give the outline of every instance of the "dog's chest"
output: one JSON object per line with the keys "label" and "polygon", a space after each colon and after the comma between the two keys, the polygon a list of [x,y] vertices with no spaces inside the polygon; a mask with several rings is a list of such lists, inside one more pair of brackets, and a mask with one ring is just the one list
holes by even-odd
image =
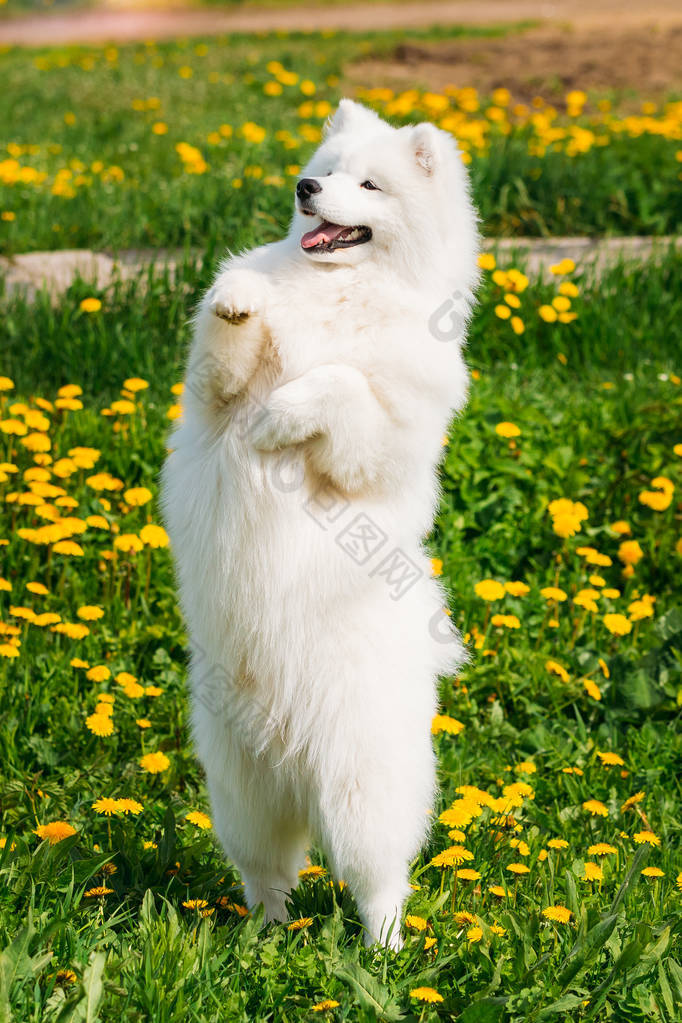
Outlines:
{"label": "dog's chest", "polygon": [[312,366],[327,362],[342,361],[361,366],[367,358],[376,337],[377,315],[361,291],[352,288],[350,282],[344,287],[326,291],[321,288],[295,288],[278,297],[270,306],[268,318],[274,347],[281,361],[284,376],[289,378],[300,374]]}

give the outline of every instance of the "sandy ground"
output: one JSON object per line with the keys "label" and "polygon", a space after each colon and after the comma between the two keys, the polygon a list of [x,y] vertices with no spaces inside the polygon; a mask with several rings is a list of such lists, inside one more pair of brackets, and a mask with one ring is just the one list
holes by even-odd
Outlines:
{"label": "sandy ground", "polygon": [[536,20],[564,31],[567,26],[579,26],[586,34],[597,33],[593,41],[598,43],[601,33],[611,36],[617,30],[626,34],[622,38],[653,38],[656,31],[682,25],[682,3],[678,0],[653,0],[645,4],[624,3],[620,0],[484,0],[429,0],[417,4],[408,1],[400,4],[382,3],[283,8],[137,9],[103,9],[60,14],[43,14],[0,21],[0,45],[58,45],[72,43],[119,42],[236,32],[259,32],[277,30],[322,30],[329,29],[372,30],[421,27],[438,24],[487,25],[524,20]]}

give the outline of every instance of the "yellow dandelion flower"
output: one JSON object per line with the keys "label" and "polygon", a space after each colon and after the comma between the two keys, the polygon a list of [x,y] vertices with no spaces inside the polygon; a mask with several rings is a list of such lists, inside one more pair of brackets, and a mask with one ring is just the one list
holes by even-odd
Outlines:
{"label": "yellow dandelion flower", "polygon": [[110,410],[114,414],[123,416],[128,415],[132,415],[136,410],[136,406],[134,402],[128,399],[119,399],[111,403]]}
{"label": "yellow dandelion flower", "polygon": [[572,912],[564,906],[558,905],[551,905],[542,910],[542,915],[546,918],[553,921],[561,923],[568,923],[572,916]]}
{"label": "yellow dandelion flower", "polygon": [[78,609],[77,614],[78,617],[85,621],[96,621],[100,619],[104,616],[104,611],[101,607],[86,605]]}
{"label": "yellow dandelion flower", "polygon": [[121,534],[115,538],[113,545],[115,549],[127,554],[133,554],[138,553],[143,549],[144,545],[141,539],[135,534]]}
{"label": "yellow dandelion flower", "polygon": [[199,811],[191,811],[185,815],[185,819],[196,826],[201,829],[207,830],[212,827],[212,822],[209,816]]}
{"label": "yellow dandelion flower", "polygon": [[133,675],[127,672],[120,672],[114,677],[117,684],[123,687],[133,684],[137,682],[137,678]]}
{"label": "yellow dandelion flower", "polygon": [[647,844],[658,847],[661,843],[659,838],[651,830],[645,830],[634,834],[633,839],[636,844]]}
{"label": "yellow dandelion flower", "polygon": [[530,587],[526,584],[520,581],[508,581],[504,585],[506,592],[515,597],[522,597],[526,595],[530,592]]}
{"label": "yellow dandelion flower", "polygon": [[[90,297],[82,300],[80,306],[81,311],[88,313],[98,312],[102,307],[102,302],[98,299],[94,297]],[[65,397],[69,397],[71,395],[62,395]]]}
{"label": "yellow dandelion flower", "polygon": [[55,554],[62,554],[75,557],[83,557],[85,552],[82,547],[74,541],[70,540],[62,540],[55,543],[52,549]]}
{"label": "yellow dandelion flower", "polygon": [[545,669],[551,674],[558,676],[563,682],[567,683],[570,679],[570,675],[562,665],[557,662],[549,659],[545,664]]}
{"label": "yellow dandelion flower", "polygon": [[128,391],[135,393],[148,389],[149,384],[145,379],[135,377],[133,378],[129,378],[124,381],[123,387]]}
{"label": "yellow dandelion flower", "polygon": [[583,802],[582,807],[593,816],[601,816],[606,817],[610,814],[607,808],[600,800],[591,799]]}
{"label": "yellow dandelion flower", "polygon": [[418,932],[422,932],[426,930],[428,925],[427,920],[420,916],[412,914],[408,914],[405,919],[405,926]]}
{"label": "yellow dandelion flower", "polygon": [[132,507],[137,507],[142,506],[151,501],[153,496],[151,491],[147,488],[143,487],[136,487],[125,490],[124,499],[126,503]]}
{"label": "yellow dandelion flower", "polygon": [[623,636],[629,634],[632,629],[632,623],[625,615],[618,613],[610,613],[603,616],[602,621],[609,632],[614,635]]}
{"label": "yellow dandelion flower", "polygon": [[624,812],[631,808],[640,802],[645,798],[645,794],[643,791],[639,791],[624,801],[621,807],[621,812]]}
{"label": "yellow dandelion flower", "polygon": [[556,838],[548,841],[547,844],[549,848],[556,849],[563,849],[568,848],[569,844],[565,839]]}
{"label": "yellow dandelion flower", "polygon": [[99,683],[106,681],[111,677],[110,669],[104,665],[98,665],[89,669],[86,674],[88,680]]}
{"label": "yellow dandelion flower", "polygon": [[298,876],[300,880],[311,879],[315,879],[326,876],[327,872],[321,865],[311,865],[298,870]]}
{"label": "yellow dandelion flower", "polygon": [[94,734],[99,737],[107,737],[113,734],[114,730],[113,722],[111,716],[95,712],[86,718],[86,727]]}
{"label": "yellow dandelion flower", "polygon": [[640,561],[643,556],[643,551],[638,541],[634,540],[623,541],[619,546],[618,551],[618,557],[621,562],[626,565],[635,565]]}
{"label": "yellow dandelion flower", "polygon": [[495,426],[495,432],[500,436],[506,438],[514,438],[521,435],[521,430],[517,425],[511,422],[504,421],[499,423]]}
{"label": "yellow dandelion flower", "polygon": [[102,897],[111,894],[113,894],[114,890],[105,886],[98,886],[91,888],[84,892],[84,897],[89,898]]}
{"label": "yellow dandelion flower", "polygon": [[515,874],[518,875],[526,874],[530,872],[530,868],[524,864],[515,862],[507,865],[506,869]]}
{"label": "yellow dandelion flower", "polygon": [[540,592],[543,597],[549,601],[563,602],[567,600],[567,593],[561,588],[554,586],[549,586],[541,589]]}
{"label": "yellow dandelion flower", "polygon": [[139,536],[141,541],[148,546],[155,549],[167,547],[170,541],[167,533],[163,527],[152,524],[148,524],[141,529]]}
{"label": "yellow dandelion flower", "polygon": [[658,878],[666,876],[665,875],[664,871],[657,867],[653,866],[649,866],[641,870],[641,874],[646,877]]}
{"label": "yellow dandelion flower", "polygon": [[339,1002],[333,999],[326,999],[318,1003],[317,1003],[311,1007],[311,1011],[316,1012],[321,1012],[333,1009],[339,1006],[341,1004]]}
{"label": "yellow dandelion flower", "polygon": [[[25,588],[30,592],[36,595],[43,596],[49,595],[49,590],[44,584],[37,582],[28,582]],[[0,589],[2,589],[2,584],[3,580],[0,579]]]}
{"label": "yellow dandelion flower", "polygon": [[479,926],[472,926],[467,932],[467,940],[471,943],[476,943],[482,940],[483,934],[483,929]]}
{"label": "yellow dandelion flower", "polygon": [[170,765],[170,759],[162,752],[159,751],[146,754],[140,758],[139,765],[147,772],[153,774],[161,773],[168,769]]}
{"label": "yellow dandelion flower", "polygon": [[289,924],[288,929],[290,931],[296,931],[304,929],[312,925],[314,919],[307,917],[302,917]]}
{"label": "yellow dandelion flower", "polygon": [[106,797],[101,797],[92,804],[92,807],[98,814],[106,816],[111,816],[120,812],[119,803],[117,799]]}
{"label": "yellow dandelion flower", "polygon": [[470,800],[466,800],[462,799],[454,802],[450,808],[442,812],[439,817],[439,821],[448,827],[457,828],[465,828],[471,821],[475,817],[479,816],[482,812],[480,806]]}
{"label": "yellow dandelion flower", "polygon": [[623,766],[625,762],[618,754],[608,751],[604,752],[598,751],[595,753],[603,765],[610,766]]}
{"label": "yellow dandelion flower", "polygon": [[[575,262],[569,258],[565,258],[558,263],[550,266],[550,272],[554,275],[563,275],[571,273],[575,270]],[[586,100],[585,94],[576,90],[567,95],[566,100],[572,105],[582,105]]]}
{"label": "yellow dandelion flower", "polygon": [[588,678],[583,680],[583,685],[585,690],[590,697],[596,701],[600,701],[602,697],[601,691],[596,683],[592,680]]}
{"label": "yellow dandelion flower", "polygon": [[492,602],[503,598],[505,594],[505,588],[500,582],[490,579],[486,579],[477,583],[474,588],[476,595],[487,602]]}
{"label": "yellow dandelion flower", "polygon": [[116,800],[119,811],[126,815],[130,813],[134,816],[138,816],[144,809],[143,805],[138,801],[128,797],[127,797]]}
{"label": "yellow dandelion flower", "polygon": [[597,843],[588,847],[588,855],[599,856],[603,856],[617,853],[617,848],[608,843]]}
{"label": "yellow dandelion flower", "polygon": [[419,1001],[427,1003],[439,1003],[444,1001],[443,996],[433,988],[425,986],[423,986],[411,990],[409,993],[411,997]]}
{"label": "yellow dandelion flower", "polygon": [[631,621],[636,622],[648,617],[652,617],[655,612],[651,603],[645,600],[635,600],[629,604],[628,609],[629,617]]}
{"label": "yellow dandelion flower", "polygon": [[40,838],[48,841],[50,845],[54,845],[69,837],[77,833],[76,829],[68,822],[60,821],[55,821],[44,825],[40,825],[33,831]]}
{"label": "yellow dandelion flower", "polygon": [[591,862],[586,862],[584,865],[584,875],[583,879],[587,881],[603,881],[603,870],[598,864]]}
{"label": "yellow dandelion flower", "polygon": [[455,874],[458,879],[465,881],[476,881],[481,878],[481,874],[476,870],[469,868],[456,869]]}
{"label": "yellow dandelion flower", "polygon": [[[90,629],[85,625],[81,623],[60,623],[54,627],[51,631],[57,633],[65,635],[71,639],[77,640],[85,638],[90,634]],[[80,666],[87,666],[85,662]]]}
{"label": "yellow dandelion flower", "polygon": [[458,844],[451,847],[438,854],[430,861],[430,865],[442,867],[456,866],[466,861],[470,861],[474,858],[472,852],[463,846]]}
{"label": "yellow dandelion flower", "polygon": [[464,724],[448,715],[439,714],[433,718],[431,726],[431,731],[434,736],[443,732],[454,735],[460,734],[464,729]]}

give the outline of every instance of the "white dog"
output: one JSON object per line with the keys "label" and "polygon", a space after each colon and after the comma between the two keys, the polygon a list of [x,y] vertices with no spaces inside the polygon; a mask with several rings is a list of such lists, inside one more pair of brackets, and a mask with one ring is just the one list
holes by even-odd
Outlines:
{"label": "white dog", "polygon": [[478,234],[465,168],[452,138],[429,123],[394,129],[368,109],[344,99],[296,187],[296,210],[288,237],[226,261],[198,310],[179,424],[163,474],[163,499],[190,639],[193,736],[207,779],[216,831],[242,876],[249,907],[263,903],[267,920],[282,920],[311,839],[320,843],[337,878],[345,880],[356,899],[368,943],[378,939],[400,947],[400,913],[409,889],[409,865],[425,839],[436,782],[430,727],[437,703],[437,678],[462,664],[463,648],[444,611],[444,595],[422,547],[438,502],[437,468],[449,419],[464,404],[468,380],[460,349],[477,279]]}

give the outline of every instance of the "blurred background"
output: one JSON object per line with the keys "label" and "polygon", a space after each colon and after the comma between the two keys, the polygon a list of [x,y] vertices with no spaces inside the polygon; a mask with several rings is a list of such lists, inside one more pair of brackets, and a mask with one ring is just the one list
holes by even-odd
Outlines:
{"label": "blurred background", "polygon": [[626,6],[613,1],[433,0],[429,2],[309,3],[156,3],[5,0],[0,7],[0,39],[4,87],[0,105],[9,157],[0,164],[0,184],[10,187],[0,229],[0,245],[5,252],[41,248],[99,247],[111,250],[200,244],[220,230],[239,243],[254,232],[260,241],[283,229],[290,206],[290,183],[318,140],[324,120],[342,94],[357,97],[399,123],[428,118],[456,135],[470,168],[485,233],[498,236],[675,234],[681,218],[682,6],[669,0]]}

